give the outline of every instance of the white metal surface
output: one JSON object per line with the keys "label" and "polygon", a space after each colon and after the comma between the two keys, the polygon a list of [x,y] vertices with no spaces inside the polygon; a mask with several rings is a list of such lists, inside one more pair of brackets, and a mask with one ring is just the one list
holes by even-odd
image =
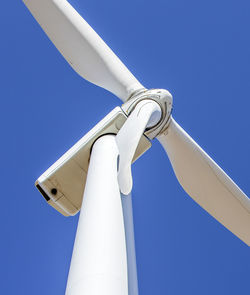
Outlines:
{"label": "white metal surface", "polygon": [[136,149],[141,138],[146,128],[155,126],[159,122],[161,118],[161,109],[158,103],[154,101],[150,100],[144,100],[139,102],[122,127],[118,133],[116,137],[117,144],[119,149],[119,165],[118,180],[121,192],[126,195],[130,193],[132,189],[132,180],[131,165]]}
{"label": "white metal surface", "polygon": [[148,100],[155,101],[160,106],[162,114],[161,118],[157,125],[153,126],[149,129],[147,129],[144,133],[145,136],[152,140],[153,139],[165,129],[169,122],[171,115],[173,104],[173,98],[170,92],[164,89],[145,89],[140,91],[135,94],[127,101],[122,106],[123,111],[129,116],[130,114],[135,108],[138,103],[144,100]]}
{"label": "white metal surface", "polygon": [[158,135],[158,139],[166,151],[173,167],[177,178],[184,189],[198,204],[244,242],[250,246],[250,200],[230,178],[226,174],[198,145],[172,118],[170,124],[163,134]]}
{"label": "white metal surface", "polygon": [[71,264],[67,286],[66,295],[128,295],[127,263],[124,224],[121,200],[117,179],[117,166],[118,150],[114,135],[106,135],[97,140],[93,147],[82,205]]}
{"label": "white metal surface", "polygon": [[[120,107],[116,107],[85,135],[69,150],[58,160],[37,179],[36,185],[48,203],[65,216],[71,216],[76,214],[81,208],[83,193],[89,164],[90,152],[93,144],[97,138],[104,134],[117,134],[119,130],[127,119],[126,116]],[[133,158],[133,162],[144,153],[148,149],[151,147],[151,142],[144,136],[142,136]],[[52,192],[56,189],[56,193]]]}
{"label": "white metal surface", "polygon": [[74,70],[85,79],[93,83],[110,91],[124,101],[133,93],[143,87],[119,59],[98,35],[66,0],[23,0],[23,1],[34,17],[57,48]]}

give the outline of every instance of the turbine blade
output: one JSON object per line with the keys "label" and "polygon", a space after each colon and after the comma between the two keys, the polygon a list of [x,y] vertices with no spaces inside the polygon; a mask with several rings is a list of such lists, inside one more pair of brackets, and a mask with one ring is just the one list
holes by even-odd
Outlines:
{"label": "turbine blade", "polygon": [[112,51],[98,35],[88,24],[66,0],[23,0],[23,1],[34,17],[57,48],[74,70],[85,79],[93,83],[110,91],[124,101],[134,92],[143,88],[143,87],[132,74]]}
{"label": "turbine blade", "polygon": [[127,195],[122,195],[121,193],[122,206],[123,210],[124,224],[126,240],[127,257],[128,279],[128,294],[133,295],[138,295],[138,281],[137,277],[136,256],[135,243],[134,232],[133,211],[132,198],[131,194]]}
{"label": "turbine blade", "polygon": [[164,148],[170,160],[177,178],[184,190],[202,207],[210,214],[228,229],[248,245],[250,245],[250,200],[230,178],[226,174],[172,118],[169,127],[162,134],[157,137]]}
{"label": "turbine blade", "polygon": [[116,140],[119,151],[119,155],[120,159],[119,162],[118,181],[121,192],[125,195],[127,195],[131,192],[133,183],[132,179],[131,166],[132,161],[139,142],[146,128],[147,127],[156,125],[160,121],[161,117],[161,109],[159,105],[155,102],[151,100],[144,100],[139,102],[122,127],[116,136]]}

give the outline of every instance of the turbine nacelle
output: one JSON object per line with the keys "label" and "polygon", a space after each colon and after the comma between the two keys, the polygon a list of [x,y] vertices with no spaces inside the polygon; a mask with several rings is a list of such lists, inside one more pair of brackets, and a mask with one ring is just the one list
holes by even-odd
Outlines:
{"label": "turbine nacelle", "polygon": [[[120,107],[116,107],[97,124],[72,147],[41,175],[36,182],[36,186],[47,202],[58,211],[65,216],[73,216],[80,210],[88,171],[89,163],[92,147],[99,137],[109,134],[117,135],[129,119]],[[145,135],[141,136],[145,128],[144,127],[137,142],[131,160],[133,162],[149,149],[152,146],[150,141]],[[133,125],[133,130],[138,130],[134,127]],[[122,154],[121,159],[124,158]]]}

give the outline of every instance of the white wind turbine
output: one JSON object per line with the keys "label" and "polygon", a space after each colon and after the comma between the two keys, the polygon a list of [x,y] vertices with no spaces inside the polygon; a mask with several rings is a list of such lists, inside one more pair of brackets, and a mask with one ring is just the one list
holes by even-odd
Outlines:
{"label": "white wind turbine", "polygon": [[117,107],[110,113],[53,165],[37,180],[36,185],[49,204],[66,216],[75,215],[82,206],[69,275],[66,295],[94,294],[117,295],[123,294],[138,295],[134,244],[131,193],[132,186],[131,164],[151,146],[151,140],[157,138],[167,153],[177,178],[184,190],[202,207],[228,229],[248,245],[250,245],[250,200],[225,173],[175,121],[171,115],[172,109],[172,96],[168,91],[161,89],[146,90],[104,42],[66,0],[22,0],[54,44],[74,70],[85,79],[112,92],[125,103],[121,107]]}

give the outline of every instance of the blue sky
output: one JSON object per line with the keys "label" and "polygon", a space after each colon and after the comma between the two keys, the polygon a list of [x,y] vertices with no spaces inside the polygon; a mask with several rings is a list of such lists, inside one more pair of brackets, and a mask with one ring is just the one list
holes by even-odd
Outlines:
{"label": "blue sky", "polygon": [[[34,181],[60,156],[120,102],[114,95],[83,80],[68,65],[50,42],[21,1],[4,1],[1,5],[0,15],[1,29],[1,142],[1,237],[1,294],[15,294],[57,295],[64,294],[78,217],[68,218],[63,217],[47,205],[34,186]],[[207,1],[161,0],[149,1],[130,0],[124,1],[70,0],[74,6],[94,28],[134,74],[148,88],[167,88],[174,96],[174,117],[182,126],[234,180],[246,194],[250,195],[249,167],[250,161],[249,109],[250,105],[250,2],[242,0],[213,0]],[[249,294],[250,253],[248,247],[211,217],[186,195],[176,180],[168,159],[159,143],[155,141],[152,148],[133,166],[134,183],[133,196],[138,272],[140,295],[160,294],[173,295],[185,294],[222,295]]]}

